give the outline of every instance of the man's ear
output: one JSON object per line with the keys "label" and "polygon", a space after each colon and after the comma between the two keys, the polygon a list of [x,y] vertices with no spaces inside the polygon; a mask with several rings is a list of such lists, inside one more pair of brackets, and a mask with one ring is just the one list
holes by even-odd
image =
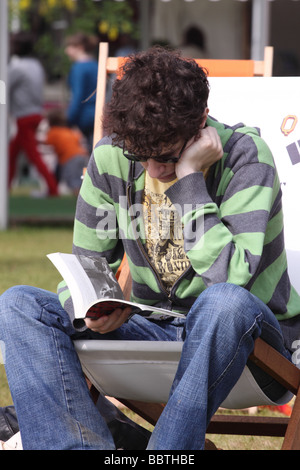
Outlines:
{"label": "man's ear", "polygon": [[204,112],[202,121],[201,126],[201,128],[204,128],[206,124],[206,121],[209,113],[209,109],[210,108],[206,107]]}

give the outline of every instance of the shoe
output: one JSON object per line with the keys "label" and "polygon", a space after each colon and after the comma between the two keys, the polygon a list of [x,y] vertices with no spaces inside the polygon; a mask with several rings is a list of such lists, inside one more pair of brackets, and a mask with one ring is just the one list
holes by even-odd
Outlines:
{"label": "shoe", "polygon": [[16,413],[14,406],[7,406],[5,407],[0,407],[0,441],[5,442],[7,441],[19,431],[19,428]]}
{"label": "shoe", "polygon": [[0,441],[0,450],[23,450],[22,443],[21,439],[20,432],[18,432],[7,441],[6,442]]}
{"label": "shoe", "polygon": [[107,424],[109,428],[114,440],[115,444],[117,450],[146,450],[148,442],[151,435],[151,432],[138,425],[135,423],[132,424],[128,422],[119,420],[114,420]]}

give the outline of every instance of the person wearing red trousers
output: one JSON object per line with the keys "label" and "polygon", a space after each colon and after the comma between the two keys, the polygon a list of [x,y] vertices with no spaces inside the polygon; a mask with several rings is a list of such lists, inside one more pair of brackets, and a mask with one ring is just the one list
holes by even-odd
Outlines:
{"label": "person wearing red trousers", "polygon": [[31,56],[33,42],[31,36],[26,33],[19,33],[12,38],[12,44],[13,56],[9,64],[8,73],[8,79],[10,106],[10,111],[12,116],[16,121],[17,129],[17,133],[11,141],[9,151],[10,155],[9,176],[9,184],[10,186],[15,175],[17,159],[20,151],[24,151],[30,163],[36,167],[41,176],[43,176],[47,184],[49,195],[53,196],[58,195],[57,185],[57,181],[55,177],[45,164],[39,151],[37,145],[36,134],[37,128],[43,117],[42,114],[44,81],[44,71],[39,61],[35,58]]}

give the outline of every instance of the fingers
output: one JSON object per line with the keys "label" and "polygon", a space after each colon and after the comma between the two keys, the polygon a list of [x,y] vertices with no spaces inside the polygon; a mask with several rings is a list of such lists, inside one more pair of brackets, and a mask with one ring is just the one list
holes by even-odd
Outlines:
{"label": "fingers", "polygon": [[131,312],[131,307],[128,307],[124,309],[117,308],[109,315],[103,316],[96,320],[93,320],[89,318],[85,318],[85,322],[87,327],[93,331],[102,334],[108,333],[120,327],[128,318]]}
{"label": "fingers", "polygon": [[221,159],[223,155],[223,149],[221,141],[216,129],[212,127],[207,127],[202,130],[199,138],[197,139],[196,144],[198,144],[198,148],[199,160],[202,160],[202,165],[207,165],[201,169],[207,168],[217,161]]}
{"label": "fingers", "polygon": [[175,169],[177,176],[179,179],[191,173],[203,171],[222,158],[223,154],[223,149],[221,140],[215,128],[211,127],[203,128],[199,137],[194,139],[188,143],[186,150],[183,153],[181,158],[176,165]]}

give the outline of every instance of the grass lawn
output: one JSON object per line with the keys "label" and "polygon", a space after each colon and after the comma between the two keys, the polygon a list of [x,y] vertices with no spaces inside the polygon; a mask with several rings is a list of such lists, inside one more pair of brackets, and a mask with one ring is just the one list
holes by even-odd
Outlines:
{"label": "grass lawn", "polygon": [[[50,261],[46,258],[46,254],[57,251],[70,252],[72,248],[72,228],[56,227],[17,227],[6,231],[0,231],[0,264],[1,268],[0,283],[0,294],[12,286],[21,284],[25,284],[43,288],[55,292],[60,277],[57,271]],[[0,364],[0,406],[5,406],[11,404],[12,402],[7,384],[4,366]]]}
{"label": "grass lawn", "polygon": [[[1,268],[0,285],[0,294],[13,285],[26,284],[43,288],[55,292],[58,283],[60,279],[59,275],[53,265],[46,257],[47,253],[58,251],[65,252],[70,252],[72,247],[72,228],[71,227],[40,226],[42,227],[35,226],[25,227],[20,227],[12,228],[6,231],[0,231],[0,264]],[[237,450],[242,449],[253,450],[258,449],[273,450],[280,449],[282,438],[231,436],[222,436],[208,435],[207,437],[215,443],[218,448]],[[4,366],[0,364],[0,406],[4,406],[12,404],[12,402],[7,383]],[[145,424],[129,411],[125,408],[124,412],[143,424]],[[259,410],[259,413],[266,413],[269,415],[275,415],[267,410]]]}
{"label": "grass lawn", "polygon": [[46,256],[49,252],[61,251],[71,252],[72,246],[72,229],[60,227],[18,227],[6,231],[0,232],[0,263],[1,267],[0,288],[0,293],[4,292],[8,287],[18,284],[25,284],[39,287],[53,291],[56,291],[57,283],[59,279],[59,275],[56,269]]}
{"label": "grass lawn", "polygon": [[36,223],[40,226],[42,224],[68,223],[72,224],[74,218],[76,203],[76,197],[72,196],[67,196],[38,198],[31,197],[26,194],[20,194],[12,194],[9,199],[9,216],[11,224],[24,222],[25,224],[32,223]]}

